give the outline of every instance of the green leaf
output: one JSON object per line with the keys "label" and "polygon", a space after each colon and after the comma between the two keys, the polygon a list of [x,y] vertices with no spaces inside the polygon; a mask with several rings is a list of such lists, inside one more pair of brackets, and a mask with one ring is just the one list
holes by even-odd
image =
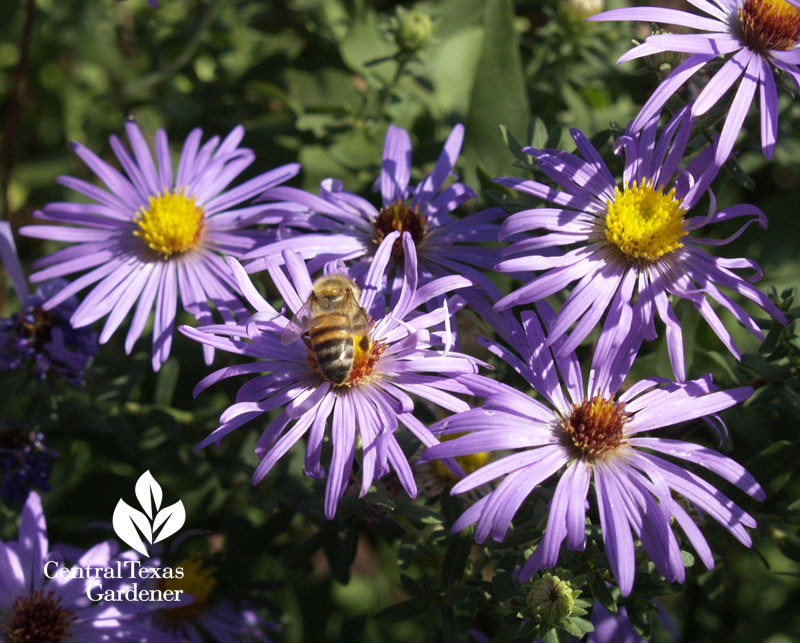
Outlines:
{"label": "green leaf", "polygon": [[177,358],[173,357],[164,363],[158,373],[156,380],[154,398],[156,405],[163,407],[169,407],[172,402],[176,387],[180,370],[180,364]]}
{"label": "green leaf", "polygon": [[416,550],[415,542],[411,538],[410,536],[406,536],[399,546],[397,557],[398,559],[398,564],[401,569],[408,569],[414,561]]}
{"label": "green leaf", "polygon": [[470,101],[462,158],[468,183],[475,183],[477,166],[480,162],[489,174],[497,176],[509,173],[512,157],[498,132],[498,125],[503,124],[520,139],[527,130],[530,112],[516,33],[514,26],[514,13],[512,3],[508,0],[489,0],[486,5],[483,46]]}
{"label": "green leaf", "polygon": [[468,539],[456,536],[451,539],[446,551],[442,565],[441,574],[441,585],[446,590],[461,580],[464,574],[464,570],[471,550],[472,544]]}
{"label": "green leaf", "polygon": [[607,610],[613,614],[616,614],[617,610],[617,605],[615,595],[610,591],[602,577],[598,575],[593,575],[591,583],[592,592],[597,599]]}
{"label": "green leaf", "polygon": [[341,531],[336,531],[332,530],[326,534],[327,537],[324,543],[323,547],[331,570],[331,574],[336,581],[343,584],[347,584],[350,579],[350,566],[355,558],[358,540],[358,530],[354,528]]}
{"label": "green leaf", "polygon": [[431,602],[421,598],[414,598],[385,608],[376,614],[375,618],[379,621],[390,623],[417,617],[421,614],[430,611],[432,604]]}
{"label": "green leaf", "polygon": [[390,79],[396,65],[391,56],[397,52],[397,47],[387,40],[381,33],[377,25],[377,15],[374,10],[360,5],[356,16],[340,44],[340,53],[344,62],[353,70],[363,74],[373,74],[379,76],[384,82]]}
{"label": "green leaf", "polygon": [[418,596],[422,596],[426,594],[426,593],[422,585],[417,581],[409,576],[405,574],[401,574],[400,577],[401,584],[402,584],[406,591],[413,595]]}
{"label": "green leaf", "polygon": [[544,122],[539,117],[535,117],[529,122],[528,133],[528,137],[529,145],[534,148],[541,148],[547,145],[549,137],[548,129]]}
{"label": "green leaf", "polygon": [[539,639],[542,643],[559,643],[558,635],[555,628],[548,629],[544,634],[540,634]]}
{"label": "green leaf", "polygon": [[585,619],[577,617],[571,617],[563,625],[564,629],[577,638],[581,638],[588,633],[594,631],[594,627],[591,622]]}
{"label": "green leaf", "polygon": [[442,622],[443,639],[445,643],[458,643],[460,639],[454,612],[452,607],[447,606],[441,610]]}
{"label": "green leaf", "polygon": [[503,601],[510,599],[516,596],[520,596],[522,593],[520,588],[515,581],[514,576],[508,572],[498,572],[496,570],[492,580],[492,590],[495,596],[498,600]]}
{"label": "green leaf", "polygon": [[746,467],[763,485],[768,496],[774,496],[792,479],[800,464],[800,441],[791,442],[787,440],[781,440],[770,445],[760,453],[746,463]]}

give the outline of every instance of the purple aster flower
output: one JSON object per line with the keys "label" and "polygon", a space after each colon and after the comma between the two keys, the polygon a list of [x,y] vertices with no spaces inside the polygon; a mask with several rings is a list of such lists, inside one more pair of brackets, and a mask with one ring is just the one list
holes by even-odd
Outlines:
{"label": "purple aster flower", "polygon": [[[215,136],[200,147],[202,132],[195,128],[186,140],[174,175],[166,132],[159,130],[155,138],[155,162],[138,126],[131,120],[125,125],[133,156],[115,135],[110,138],[111,146],[124,171],[125,176],[82,145],[74,143],[74,151],[107,186],[107,191],[72,177],[60,177],[60,183],[90,198],[94,203],[52,203],[34,214],[37,218],[74,225],[66,226],[37,225],[24,227],[20,232],[29,236],[75,244],[37,261],[34,265],[41,269],[30,278],[42,280],[88,270],[43,305],[48,311],[86,287],[95,284],[71,316],[73,327],[84,327],[107,315],[99,342],[107,341],[137,304],[124,346],[129,354],[154,308],[152,364],[155,371],[169,356],[178,301],[204,325],[213,322],[209,299],[224,321],[231,321],[245,311],[222,255],[242,256],[266,238],[264,233],[250,228],[270,206],[236,207],[256,195],[298,174],[299,164],[289,164],[259,175],[232,189],[225,188],[255,160],[252,150],[237,147],[245,131],[238,125],[222,142]],[[209,364],[214,352],[207,348],[204,356]]]}
{"label": "purple aster flower", "polygon": [[692,54],[671,72],[658,87],[633,122],[633,132],[646,127],[651,118],[660,112],[665,103],[684,83],[709,62],[721,56],[731,55],[699,94],[691,107],[694,117],[706,113],[741,79],[724,124],[714,159],[715,165],[721,165],[729,156],[755,94],[759,90],[762,150],[768,159],[773,155],[777,135],[778,119],[778,98],[773,68],[786,72],[800,91],[800,47],[800,9],[782,0],[689,0],[692,4],[709,17],[673,9],[654,7],[627,7],[604,12],[589,19],[599,21],[636,20],[675,25],[699,30],[703,33],[652,35],[621,57],[618,62],[667,51],[682,52]]}
{"label": "purple aster flower", "polygon": [[[583,550],[586,540],[587,499],[592,481],[604,544],[612,572],[625,596],[632,590],[635,568],[634,538],[639,539],[650,558],[669,582],[684,580],[685,569],[671,521],[680,528],[708,569],[715,564],[710,548],[685,505],[684,500],[721,524],[746,547],[752,543],[745,527],[757,526],[753,518],[699,475],[675,462],[685,460],[714,473],[761,501],[765,492],[742,466],[707,447],[677,439],[647,436],[648,431],[715,414],[747,398],[753,391],[748,387],[714,392],[710,375],[678,384],[661,378],[644,379],[617,394],[639,347],[629,340],[630,309],[620,307],[612,311],[616,331],[599,339],[585,386],[576,355],[547,347],[546,333],[533,311],[523,311],[521,325],[508,313],[496,322],[504,335],[513,339],[518,355],[496,343],[487,341],[487,347],[529,382],[547,400],[544,404],[509,386],[478,376],[465,376],[461,379],[486,399],[484,406],[443,419],[430,428],[436,435],[469,432],[463,437],[427,448],[422,459],[460,456],[481,451],[516,450],[462,479],[451,492],[462,493],[502,477],[496,489],[466,510],[452,527],[455,532],[476,523],[475,538],[480,543],[489,535],[502,542],[519,507],[538,485],[553,477],[557,477],[544,535],[522,569],[520,579],[525,582],[542,569],[555,566],[564,539],[569,550]],[[548,330],[558,322],[551,309],[544,304],[538,308]]]}
{"label": "purple aster flower", "polygon": [[[383,239],[393,231],[409,231],[416,246],[420,279],[423,284],[433,278],[453,274],[465,275],[491,293],[496,289],[481,270],[492,268],[497,260],[496,250],[478,245],[484,242],[496,242],[499,225],[493,222],[505,215],[501,208],[492,208],[456,219],[449,213],[476,196],[464,183],[455,182],[443,188],[457,161],[464,137],[464,127],[458,123],[452,130],[433,170],[414,188],[410,186],[411,168],[411,141],[407,130],[390,125],[386,135],[380,175],[376,182],[380,189],[382,204],[378,209],[368,201],[343,189],[340,181],[328,178],[322,182],[319,197],[295,188],[279,187],[266,191],[260,199],[279,202],[284,212],[265,221],[280,223],[279,240],[255,249],[245,256],[247,272],[264,270],[263,256],[280,263],[283,249],[292,249],[309,262],[309,271],[314,272],[329,261],[364,259],[360,268],[363,272]],[[393,259],[402,258],[403,244],[398,239],[393,250]]]}
{"label": "purple aster flower", "polygon": [[[285,343],[290,320],[270,306],[258,293],[236,260],[228,260],[242,293],[258,312],[240,325],[218,325],[198,329],[182,326],[179,330],[191,338],[217,348],[262,360],[224,368],[204,378],[195,389],[195,394],[226,377],[265,372],[240,388],[236,403],[223,412],[220,425],[197,448],[219,441],[228,433],[268,411],[284,407],[263,432],[255,450],[261,460],[252,478],[257,484],[300,438],[308,433],[305,466],[306,474],[317,479],[325,475],[321,460],[323,437],[330,418],[332,452],[324,500],[325,516],[332,518],[350,479],[359,435],[361,446],[362,495],[367,492],[374,479],[394,469],[408,494],[415,497],[416,486],[411,468],[393,433],[402,424],[426,447],[437,442],[425,425],[415,417],[413,395],[455,412],[468,410],[469,406],[451,393],[469,394],[469,390],[454,379],[458,375],[476,372],[478,360],[448,350],[453,340],[448,326],[451,316],[464,303],[454,298],[426,314],[415,311],[427,302],[470,283],[461,276],[441,277],[419,287],[415,246],[410,233],[403,233],[404,268],[399,298],[387,309],[388,292],[385,275],[399,232],[395,231],[384,238],[363,280],[354,288],[361,291],[356,303],[371,320],[362,337],[353,326],[348,353],[353,357],[346,378],[326,376],[317,352],[311,349],[310,339]],[[288,309],[295,315],[312,296],[312,281],[307,267],[297,252],[285,250],[283,269],[267,258],[267,268]],[[347,274],[335,263],[326,267],[326,274]],[[445,330],[428,330],[441,325]],[[312,333],[318,333],[320,327],[312,327]]]}
{"label": "purple aster flower", "polygon": [[46,310],[44,306],[46,300],[66,286],[60,279],[41,285],[33,295],[29,293],[26,280],[18,257],[9,222],[0,222],[0,259],[10,277],[12,285],[21,303],[21,310],[6,318],[0,318],[0,370],[16,370],[29,365],[34,367],[37,378],[43,379],[49,371],[57,372],[72,384],[77,385],[83,381],[86,368],[97,350],[97,334],[90,329],[74,329],[68,320],[78,305],[75,298],[69,298],[56,307]]}
{"label": "purple aster flower", "polygon": [[116,568],[116,562],[137,561],[139,556],[130,550],[117,555],[117,544],[112,541],[102,542],[87,550],[70,570],[65,569],[60,551],[48,552],[49,547],[45,519],[39,496],[31,491],[23,508],[18,540],[0,544],[0,635],[11,641],[74,641],[81,643],[116,640],[152,641],[152,628],[134,621],[138,614],[163,606],[161,602],[137,601],[111,602],[90,600],[88,593],[98,594],[102,590],[127,588],[124,580],[92,576],[88,568]]}
{"label": "purple aster flower", "polygon": [[242,642],[257,641],[271,643],[272,639],[263,630],[280,631],[280,626],[263,618],[254,609],[246,608],[238,611],[230,601],[214,601],[213,592],[216,582],[213,568],[205,566],[199,558],[192,556],[181,561],[174,566],[183,569],[183,576],[157,581],[158,588],[162,590],[182,591],[192,596],[192,602],[174,608],[160,610],[152,615],[152,625],[159,629],[159,635],[151,640],[161,643],[199,643],[210,640],[226,643],[232,641]]}
{"label": "purple aster flower", "polygon": [[49,482],[53,465],[60,455],[44,445],[44,433],[28,428],[7,423],[0,426],[0,496],[12,503],[22,503],[28,496],[29,491],[34,488],[46,491],[50,490]]}
{"label": "purple aster flower", "polygon": [[[759,340],[765,339],[756,322],[720,288],[725,287],[752,301],[784,324],[785,317],[770,299],[751,284],[762,277],[756,262],[742,258],[731,259],[711,256],[701,246],[722,246],[737,238],[753,221],[766,228],[767,218],[757,207],[741,204],[715,212],[715,200],[708,187],[720,169],[711,162],[715,148],[706,148],[685,167],[679,167],[691,134],[692,120],[686,107],[675,116],[657,138],[658,116],[654,116],[637,135],[629,131],[615,142],[615,153],[626,155],[622,184],[618,185],[603,159],[581,131],[571,131],[581,156],[551,149],[525,149],[537,158],[539,169],[557,184],[560,189],[535,181],[512,178],[495,179],[499,183],[551,202],[557,207],[524,210],[508,217],[501,228],[500,238],[515,241],[502,252],[504,259],[496,268],[502,272],[543,271],[540,275],[496,303],[498,309],[539,301],[576,282],[549,334],[553,342],[575,326],[561,350],[567,354],[579,345],[599,322],[607,309],[630,304],[635,299],[632,330],[651,340],[656,338],[654,319],[657,314],[666,327],[669,353],[676,379],[685,380],[684,354],[681,328],[670,303],[670,295],[690,301],[729,350],[739,359],[739,350],[709,302],[713,300],[727,310]],[[706,226],[740,217],[748,217],[736,233],[725,239],[700,238],[694,234]],[[690,212],[707,191],[712,204],[707,215]],[[521,237],[528,230],[543,230],[547,233]],[[735,270],[752,270],[745,280]]]}

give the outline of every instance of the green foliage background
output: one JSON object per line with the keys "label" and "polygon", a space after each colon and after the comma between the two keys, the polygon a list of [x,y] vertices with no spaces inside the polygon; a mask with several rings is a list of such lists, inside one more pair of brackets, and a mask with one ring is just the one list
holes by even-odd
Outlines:
{"label": "green foliage background", "polygon": [[[59,173],[94,179],[68,147],[78,140],[110,161],[109,135],[122,132],[125,118],[135,118],[149,138],[159,126],[168,130],[174,154],[190,130],[201,126],[207,136],[226,133],[239,122],[246,126],[245,144],[258,155],[246,177],[296,159],[304,168],[294,185],[316,192],[321,178],[338,177],[348,189],[369,195],[389,122],[412,133],[415,167],[430,170],[452,125],[465,122],[467,135],[459,166],[463,177],[482,192],[480,204],[516,203],[489,181],[493,176],[528,174],[507,143],[534,141],[573,150],[567,128],[575,126],[605,142],[630,120],[655,86],[658,72],[639,64],[614,65],[635,34],[633,25],[585,25],[545,2],[496,0],[433,0],[424,6],[434,20],[434,40],[416,55],[404,55],[391,38],[396,3],[334,0],[163,0],[156,11],[143,0],[20,0],[7,5],[0,26],[0,174],[3,214],[16,227],[32,222],[31,213],[51,201],[77,198],[54,182]],[[331,524],[322,517],[320,489],[302,476],[302,450],[296,449],[255,489],[249,483],[260,426],[248,425],[226,438],[221,449],[192,450],[213,429],[240,382],[227,382],[194,399],[190,390],[206,371],[198,347],[177,336],[172,358],[157,375],[150,371],[148,336],[125,359],[120,332],[102,349],[80,390],[49,379],[43,384],[0,372],[0,416],[41,426],[60,456],[45,503],[51,539],[85,546],[109,536],[107,525],[86,530],[88,523],[109,522],[118,497],[130,497],[137,475],[149,468],[169,494],[184,500],[188,527],[203,531],[185,546],[210,556],[219,580],[217,595],[247,600],[283,624],[285,641],[463,641],[472,626],[494,636],[516,619],[508,569],[520,561],[526,532],[517,525],[506,549],[470,547],[468,536],[446,536],[459,501],[445,498],[442,505],[391,499],[382,485],[361,502],[348,497]],[[798,489],[800,398],[798,391],[800,349],[794,327],[773,330],[762,350],[734,324],[728,325],[749,354],[737,365],[689,307],[679,307],[687,341],[687,368],[693,377],[711,369],[719,386],[754,384],[758,393],[744,405],[725,414],[732,434],[722,450],[749,467],[769,493],[766,503],[743,502],[759,521],[752,551],[743,548],[714,524],[704,524],[719,564],[712,572],[693,565],[684,586],[646,586],[645,600],[658,593],[685,641],[793,641],[800,637],[800,554]],[[781,96],[781,130],[776,158],[767,164],[758,151],[758,122],[750,120],[738,161],[714,184],[721,207],[736,202],[756,203],[769,216],[769,231],[751,229],[723,252],[756,259],[764,269],[763,289],[795,287],[800,271],[797,236],[800,104],[791,88]],[[663,344],[649,345],[634,368],[637,375],[670,375]],[[643,606],[629,603],[640,627],[662,641],[670,635]],[[603,559],[586,556],[573,569],[597,571],[582,597],[600,596]],[[14,539],[20,507],[0,505],[0,538]],[[17,239],[24,265],[54,248],[22,237]],[[0,284],[0,314],[7,315],[16,307],[6,277]],[[683,431],[713,446],[715,437],[688,426]]]}

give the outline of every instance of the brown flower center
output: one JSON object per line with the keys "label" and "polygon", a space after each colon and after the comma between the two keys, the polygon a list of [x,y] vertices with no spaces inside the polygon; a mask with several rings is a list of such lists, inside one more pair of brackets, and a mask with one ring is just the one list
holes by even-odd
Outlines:
{"label": "brown flower center", "polygon": [[[426,235],[425,227],[426,217],[420,214],[416,208],[411,208],[403,201],[399,199],[383,208],[374,222],[375,238],[379,245],[387,235],[396,230],[402,232],[409,231],[416,246]],[[403,257],[402,239],[396,239],[392,249],[392,258],[396,260]]]}
{"label": "brown flower center", "polygon": [[575,457],[591,461],[602,458],[614,451],[622,444],[624,426],[630,417],[624,410],[624,403],[616,403],[597,394],[592,398],[575,405],[570,415],[563,420],[564,436],[564,443],[572,452]]}
{"label": "brown flower center", "polygon": [[739,19],[738,28],[740,41],[748,48],[758,53],[763,53],[769,50],[788,50],[794,47],[800,38],[800,10],[784,0],[745,0],[738,12]]}
{"label": "brown flower center", "polygon": [[29,597],[18,597],[11,608],[10,613],[5,625],[5,633],[9,643],[58,643],[69,640],[69,633],[70,627],[75,618],[74,613],[60,604],[60,597],[55,599],[53,591],[46,592],[40,590]]}

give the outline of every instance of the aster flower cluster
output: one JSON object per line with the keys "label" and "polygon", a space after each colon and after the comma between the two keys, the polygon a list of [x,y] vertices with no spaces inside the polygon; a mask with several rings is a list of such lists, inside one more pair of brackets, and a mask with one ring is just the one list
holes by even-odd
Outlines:
{"label": "aster flower cluster", "polygon": [[[754,285],[762,276],[760,267],[749,258],[724,256],[722,249],[768,218],[756,205],[736,204],[719,209],[712,187],[730,155],[757,90],[760,96],[762,150],[769,158],[778,143],[778,101],[774,70],[787,73],[800,90],[800,9],[781,0],[692,0],[710,18],[671,9],[636,7],[603,12],[592,20],[644,20],[697,29],[703,33],[653,34],[619,61],[670,51],[691,54],[670,73],[611,146],[622,165],[621,177],[583,131],[570,130],[577,151],[523,147],[533,178],[495,177],[494,181],[529,204],[512,213],[500,207],[477,208],[477,194],[454,174],[466,130],[455,124],[430,172],[413,182],[411,135],[389,124],[374,185],[375,203],[327,177],[316,195],[284,184],[300,173],[299,163],[286,164],[229,187],[255,160],[255,152],[242,146],[243,127],[203,142],[199,128],[188,134],[175,168],[165,130],[156,131],[154,155],[135,121],[125,125],[130,148],[114,135],[109,141],[121,171],[81,144],[72,148],[105,187],[64,175],[58,181],[89,201],[50,203],[34,214],[47,224],[24,226],[21,235],[68,245],[35,261],[31,280],[47,282],[31,296],[8,224],[0,222],[0,256],[18,297],[20,311],[0,320],[0,368],[15,370],[32,363],[39,378],[54,372],[78,386],[94,354],[129,320],[124,346],[129,354],[152,320],[151,368],[157,372],[170,356],[179,306],[198,323],[178,326],[179,333],[201,347],[208,366],[218,350],[234,357],[196,383],[195,397],[230,378],[248,377],[198,449],[217,444],[239,428],[259,426],[253,484],[262,482],[297,444],[304,450],[304,474],[324,483],[323,516],[332,521],[347,491],[366,496],[380,479],[394,479],[410,498],[448,491],[467,500],[451,531],[470,530],[476,542],[504,542],[535,502],[547,499],[531,547],[514,572],[522,584],[532,580],[529,611],[540,633],[586,613],[568,581],[548,573],[568,550],[603,549],[614,584],[627,598],[650,561],[666,582],[684,582],[686,543],[709,570],[716,564],[698,516],[713,520],[746,547],[757,521],[716,486],[727,484],[760,502],[766,494],[746,468],[710,447],[677,437],[673,427],[695,421],[707,423],[724,440],[728,431],[720,414],[752,396],[751,386],[718,390],[709,374],[689,373],[677,303],[701,318],[735,359],[743,355],[724,319],[729,316],[761,342],[765,336],[746,304],[785,324],[781,309]],[[38,572],[50,558],[40,499],[31,492],[23,510],[19,541],[0,546],[0,631],[14,640],[107,640],[106,627],[125,640],[269,640],[259,613],[213,598],[213,572],[194,559],[183,561],[191,602],[132,623],[137,610],[77,600],[84,588],[45,582]],[[20,502],[32,486],[45,490],[55,454],[43,447],[41,433],[0,431],[1,495]],[[480,342],[498,366],[524,383],[524,390],[488,376],[488,363],[462,352],[467,332],[456,316],[470,306],[490,329]],[[663,334],[674,379],[629,376],[641,350]],[[691,104],[662,115],[669,98],[718,57],[728,57]],[[623,606],[614,616],[596,603],[596,641],[618,636],[638,640]],[[697,118],[716,108],[738,82],[721,132],[703,148],[697,141]],[[104,543],[88,551],[78,565],[102,565],[134,555]],[[510,292],[501,292],[489,272],[522,281]],[[588,365],[579,360],[589,338],[595,339]],[[106,318],[98,338],[90,326]],[[738,226],[726,239],[714,234]]]}

